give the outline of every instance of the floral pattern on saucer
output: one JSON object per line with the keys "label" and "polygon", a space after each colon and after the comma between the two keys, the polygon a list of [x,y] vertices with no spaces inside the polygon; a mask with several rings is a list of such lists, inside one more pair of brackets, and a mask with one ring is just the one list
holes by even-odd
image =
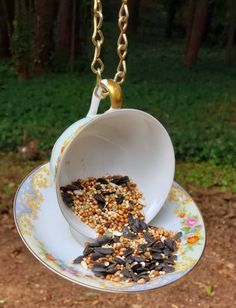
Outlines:
{"label": "floral pattern on saucer", "polygon": [[[176,202],[180,205],[174,209],[175,213],[178,217],[179,217],[181,226],[180,230],[184,233],[183,234],[182,240],[184,241],[185,249],[189,250],[193,250],[196,245],[202,245],[202,242],[205,241],[205,237],[202,236],[202,229],[203,227],[202,218],[199,213],[198,215],[192,213],[188,206],[188,203],[184,202],[180,202],[178,201]],[[186,196],[187,199],[191,197],[187,196]],[[178,190],[178,194],[179,196],[179,192]]]}
{"label": "floral pattern on saucer", "polygon": [[[204,249],[205,243],[205,229],[202,217],[196,205],[188,194],[176,183],[174,183],[167,201],[157,217],[156,225],[166,229],[170,229],[183,232],[182,242],[182,246],[178,253],[178,259],[175,272],[157,277],[144,285],[123,282],[117,283],[100,279],[96,277],[91,273],[82,269],[81,265],[74,265],[71,261],[80,254],[77,250],[82,251],[83,247],[72,238],[67,223],[60,212],[50,179],[49,168],[49,164],[46,164],[30,174],[23,182],[16,195],[14,207],[14,216],[17,228],[23,241],[32,253],[46,266],[61,276],[73,282],[89,287],[105,291],[118,292],[122,292],[141,291],[160,287],[170,283],[182,277],[193,268],[200,258]],[[60,247],[61,243],[57,241],[52,235],[49,242],[48,233],[43,233],[48,224],[49,229],[56,234],[64,228],[65,232],[61,234],[65,239],[63,243],[71,242],[69,248],[61,251]],[[55,213],[55,221],[49,227],[49,221],[52,217],[47,217],[49,209]],[[76,249],[76,254],[72,252]]]}

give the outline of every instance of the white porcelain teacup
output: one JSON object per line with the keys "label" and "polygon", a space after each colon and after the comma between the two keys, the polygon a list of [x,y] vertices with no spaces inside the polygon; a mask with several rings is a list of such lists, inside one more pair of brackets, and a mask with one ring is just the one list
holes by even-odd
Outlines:
{"label": "white porcelain teacup", "polygon": [[[61,210],[71,229],[72,235],[81,242],[81,238],[87,240],[96,238],[96,231],[81,221],[65,204],[62,199],[59,187],[67,185],[79,178],[96,177],[100,177],[110,175],[127,175],[138,187],[143,194],[145,199],[145,205],[143,209],[145,216],[145,221],[148,223],[152,220],[161,208],[165,201],[171,188],[174,176],[175,160],[173,147],[169,136],[166,130],[158,120],[149,114],[139,110],[133,109],[120,109],[121,101],[122,98],[120,88],[113,80],[102,80],[102,86],[94,90],[91,106],[87,117],[71,125],[58,139],[53,149],[50,163],[51,173],[54,179],[58,202]],[[97,115],[98,106],[100,101],[99,96],[104,86],[108,90],[111,100],[111,108],[106,112],[101,115]]]}

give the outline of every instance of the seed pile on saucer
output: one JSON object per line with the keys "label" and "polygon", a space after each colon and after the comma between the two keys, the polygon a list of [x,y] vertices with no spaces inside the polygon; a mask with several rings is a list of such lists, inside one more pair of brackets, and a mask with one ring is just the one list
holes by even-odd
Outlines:
{"label": "seed pile on saucer", "polygon": [[177,258],[175,253],[181,244],[181,232],[176,233],[164,231],[163,228],[159,228],[148,226],[144,221],[133,217],[131,213],[128,214],[128,224],[122,227],[122,232],[116,231],[114,233],[98,237],[95,242],[87,243],[82,255],[76,258],[72,263],[76,264],[80,263],[86,269],[90,269],[98,277],[116,282],[124,281],[131,282],[133,281],[142,284],[159,275],[169,273],[174,271]]}
{"label": "seed pile on saucer", "polygon": [[79,179],[71,184],[61,188],[62,197],[66,205],[85,223],[97,231],[97,239],[91,243],[87,243],[82,255],[76,258],[73,262],[75,264],[81,263],[84,268],[92,270],[98,277],[116,282],[123,281],[131,282],[132,281],[142,284],[159,275],[169,273],[174,271],[177,258],[175,253],[181,244],[181,232],[175,233],[151,226],[147,225],[144,220],[144,215],[142,211],[144,204],[143,194],[138,190],[137,185],[130,180],[128,176],[123,176],[117,175],[98,178]]}
{"label": "seed pile on saucer", "polygon": [[96,229],[98,235],[103,236],[107,230],[114,231],[121,231],[123,226],[128,224],[128,215],[131,214],[134,218],[138,218],[142,221],[144,220],[144,216],[142,209],[144,205],[144,201],[142,193],[138,190],[137,185],[130,180],[128,176],[123,176],[117,175],[115,176],[110,176],[99,178],[95,178],[79,179],[71,184],[60,188],[63,200],[67,206],[71,208],[75,214],[79,216],[81,220],[92,228]]}

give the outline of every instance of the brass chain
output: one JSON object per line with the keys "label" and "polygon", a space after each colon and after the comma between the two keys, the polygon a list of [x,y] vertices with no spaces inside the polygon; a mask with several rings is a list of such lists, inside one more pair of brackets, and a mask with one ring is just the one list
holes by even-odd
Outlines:
{"label": "brass chain", "polygon": [[104,41],[104,37],[102,32],[101,29],[103,21],[102,5],[101,0],[94,0],[94,5],[93,12],[94,16],[93,19],[94,29],[92,37],[92,42],[95,47],[94,56],[91,66],[92,71],[97,75],[97,83],[99,83],[101,79],[102,72],[104,71],[104,65],[100,56],[101,54],[101,48]]}
{"label": "brass chain", "polygon": [[[114,79],[118,84],[122,84],[124,82],[127,70],[126,65],[126,61],[128,46],[128,42],[126,32],[128,25],[128,21],[129,15],[128,8],[127,4],[128,0],[121,0],[122,4],[119,13],[119,18],[118,23],[120,31],[120,34],[118,38],[117,47],[117,51],[119,58],[119,63],[117,67],[117,71],[115,75]],[[92,42],[95,48],[93,60],[91,66],[92,71],[96,74],[97,78],[97,85],[99,84],[102,78],[102,74],[104,70],[104,64],[101,58],[101,51],[102,45],[104,41],[104,36],[101,29],[103,23],[102,0],[94,0],[94,4],[93,13],[94,14],[93,21],[94,29],[92,37]]]}
{"label": "brass chain", "polygon": [[122,84],[124,82],[127,71],[126,63],[126,59],[128,50],[128,41],[127,37],[126,32],[128,25],[128,21],[129,15],[128,8],[127,4],[128,0],[122,0],[122,4],[119,13],[119,19],[118,23],[120,31],[120,34],[118,38],[117,48],[117,52],[120,60],[118,65],[117,68],[117,72],[114,79],[118,84]]}

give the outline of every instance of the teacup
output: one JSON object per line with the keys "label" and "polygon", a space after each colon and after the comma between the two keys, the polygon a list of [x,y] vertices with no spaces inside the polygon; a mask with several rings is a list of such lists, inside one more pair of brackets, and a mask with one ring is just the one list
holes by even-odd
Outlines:
{"label": "teacup", "polygon": [[[112,80],[102,80],[100,86],[95,88],[93,95],[90,109],[86,118],[79,120],[68,128],[58,139],[53,149],[50,163],[51,173],[53,177],[59,205],[61,210],[71,229],[72,234],[77,240],[81,241],[81,237],[87,240],[96,238],[96,231],[81,221],[79,217],[73,213],[71,209],[66,206],[62,199],[60,188],[69,184],[79,178],[96,177],[101,177],[111,175],[127,175],[138,187],[143,194],[145,199],[145,205],[143,208],[146,223],[149,223],[157,214],[166,200],[172,185],[174,175],[175,163],[174,151],[171,140],[166,130],[158,120],[146,112],[134,109],[120,109],[122,100],[121,87]],[[108,91],[111,101],[111,108],[101,115],[97,115],[98,108],[101,94],[104,88]]]}

